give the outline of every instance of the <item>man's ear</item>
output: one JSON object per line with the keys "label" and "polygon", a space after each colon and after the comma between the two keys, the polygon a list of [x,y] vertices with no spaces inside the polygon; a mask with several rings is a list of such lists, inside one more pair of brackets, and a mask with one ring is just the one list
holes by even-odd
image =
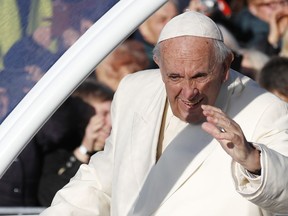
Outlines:
{"label": "man's ear", "polygon": [[223,83],[227,81],[229,78],[229,76],[230,72],[229,74],[230,68],[227,68],[224,73],[225,73],[223,79]]}
{"label": "man's ear", "polygon": [[228,56],[224,63],[223,79],[222,81],[223,83],[228,80],[229,76],[230,67],[232,62],[234,59],[234,55],[232,52],[230,56],[229,54],[229,58]]}
{"label": "man's ear", "polygon": [[159,68],[160,66],[159,63],[160,65],[160,61],[159,57],[158,57],[155,55],[153,55],[153,59],[154,61],[158,66]]}

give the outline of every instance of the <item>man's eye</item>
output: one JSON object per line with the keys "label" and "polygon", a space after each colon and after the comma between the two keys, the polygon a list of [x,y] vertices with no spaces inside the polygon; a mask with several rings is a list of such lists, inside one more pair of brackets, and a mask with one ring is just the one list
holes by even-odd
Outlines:
{"label": "man's eye", "polygon": [[180,79],[179,75],[172,75],[174,74],[168,76],[170,80],[174,81],[178,81]]}
{"label": "man's eye", "polygon": [[194,80],[198,82],[203,82],[207,80],[209,76],[208,75],[207,73],[201,73],[196,76],[192,78],[194,79]]}
{"label": "man's eye", "polygon": [[207,77],[207,74],[205,73],[201,73],[197,74],[194,78],[198,79],[197,78]]}

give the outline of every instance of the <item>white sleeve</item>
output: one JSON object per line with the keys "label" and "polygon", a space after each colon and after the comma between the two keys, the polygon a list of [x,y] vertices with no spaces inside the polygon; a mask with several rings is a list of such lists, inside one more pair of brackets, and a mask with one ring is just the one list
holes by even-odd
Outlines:
{"label": "white sleeve", "polygon": [[288,171],[288,157],[285,156],[271,149],[264,145],[258,144],[254,144],[256,148],[261,151],[261,176],[257,176],[249,175],[241,165],[235,162],[232,162],[232,174],[237,192],[245,198],[250,201],[262,208],[270,212],[278,213],[283,214],[288,214],[288,179],[287,175]]}

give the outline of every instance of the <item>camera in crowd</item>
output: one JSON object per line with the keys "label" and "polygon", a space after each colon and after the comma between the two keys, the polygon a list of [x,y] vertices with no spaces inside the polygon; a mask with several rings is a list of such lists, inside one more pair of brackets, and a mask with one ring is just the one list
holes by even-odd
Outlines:
{"label": "camera in crowd", "polygon": [[212,14],[216,12],[220,12],[224,15],[226,16],[230,16],[231,14],[231,10],[229,6],[225,0],[200,0],[201,3],[203,7],[202,6],[203,11],[202,12],[206,14]]}

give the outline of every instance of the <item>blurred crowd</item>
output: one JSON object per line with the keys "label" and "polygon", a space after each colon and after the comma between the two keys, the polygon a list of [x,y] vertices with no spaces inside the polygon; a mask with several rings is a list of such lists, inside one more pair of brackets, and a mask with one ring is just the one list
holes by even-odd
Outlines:
{"label": "blurred crowd", "polygon": [[[82,163],[87,163],[91,155],[104,149],[104,142],[111,130],[110,113],[111,101],[119,83],[124,76],[138,71],[157,67],[153,60],[152,51],[162,28],[170,19],[186,10],[194,10],[205,14],[213,19],[219,25],[224,37],[224,42],[234,51],[234,59],[231,68],[252,78],[262,86],[284,100],[288,102],[288,0],[170,0],[138,27],[138,29],[103,60],[90,75],[60,107],[29,143],[0,180],[0,206],[49,206],[56,191],[63,187],[76,172]],[[58,59],[71,46],[110,8],[118,2],[115,0],[1,0],[0,8],[0,123]]]}

